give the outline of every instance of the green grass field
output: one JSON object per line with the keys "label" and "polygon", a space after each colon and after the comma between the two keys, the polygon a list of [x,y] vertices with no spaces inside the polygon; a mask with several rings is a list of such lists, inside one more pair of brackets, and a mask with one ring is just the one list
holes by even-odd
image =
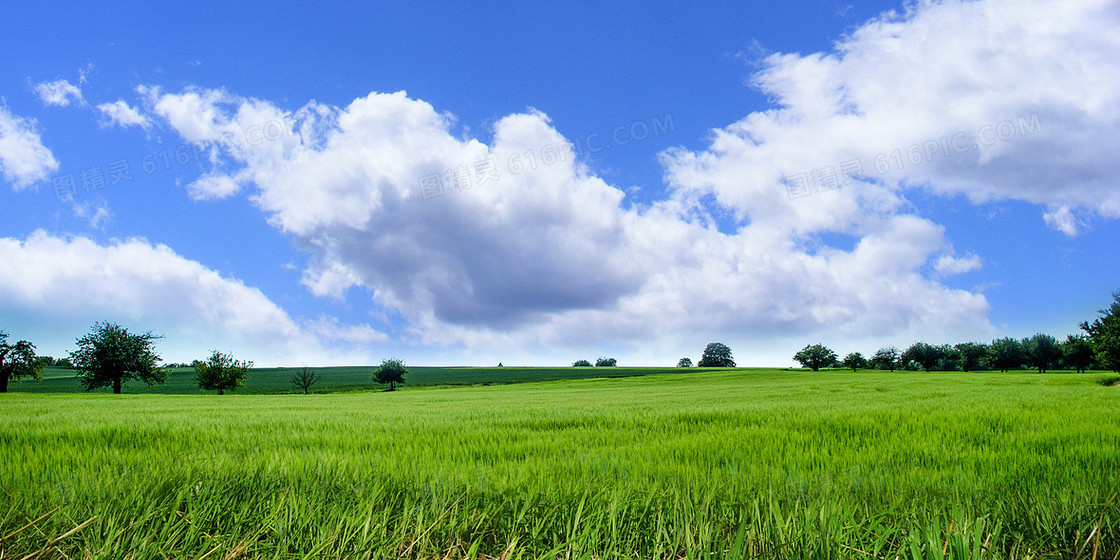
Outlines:
{"label": "green grass field", "polygon": [[[696,368],[690,370],[669,367],[657,368],[646,367],[630,368],[622,367],[602,368],[580,367],[409,367],[409,374],[402,388],[448,385],[502,384],[610,377],[627,377],[663,373],[667,374],[702,371]],[[373,389],[377,387],[370,378],[375,366],[311,368],[321,375],[321,381],[312,388],[311,392],[324,393]],[[241,394],[283,394],[299,392],[291,385],[290,376],[301,368],[288,367],[284,368],[256,368],[252,370],[245,386],[234,391]],[[28,380],[12,381],[9,387],[10,392],[72,393],[85,392],[76,376],[76,370],[49,367],[44,370],[43,381],[36,383]],[[123,393],[148,394],[206,394],[196,384],[194,370],[189,368],[171,369],[166,384],[150,387],[138,381],[132,381],[125,386]],[[111,393],[111,388],[103,388],[93,392]]]}
{"label": "green grass field", "polygon": [[1120,409],[1120,388],[1098,386],[1091,375],[1011,373],[790,372],[779,370],[732,370],[425,390],[304,395],[0,394],[0,558],[21,558],[40,550],[59,558],[322,558],[1115,558],[1120,548]]}

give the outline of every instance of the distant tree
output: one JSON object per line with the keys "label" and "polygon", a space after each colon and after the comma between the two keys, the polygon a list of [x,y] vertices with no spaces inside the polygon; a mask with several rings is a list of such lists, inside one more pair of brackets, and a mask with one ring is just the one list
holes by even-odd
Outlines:
{"label": "distant tree", "polygon": [[1092,365],[1095,358],[1095,354],[1090,339],[1083,335],[1068,335],[1066,340],[1061,344],[1062,356],[1062,360],[1066,367],[1072,367],[1079,373],[1083,373]]}
{"label": "distant tree", "polygon": [[893,372],[898,364],[899,358],[899,350],[893,346],[879,349],[872,357],[869,361],[878,369],[887,369]]}
{"label": "distant tree", "polygon": [[794,359],[800,363],[804,367],[811,368],[814,372],[818,371],[822,367],[828,367],[832,365],[837,361],[837,357],[834,351],[820,344],[808,345],[795,354]]}
{"label": "distant tree", "polygon": [[147,332],[135,335],[116,323],[100,322],[95,323],[90,333],[77,340],[78,349],[70,354],[70,358],[78,372],[81,384],[88,391],[108,386],[112,386],[114,394],[120,394],[124,383],[130,380],[139,380],[151,385],[165,383],[167,371],[158,367],[160,358],[154,349],[155,341],[163,337]]}
{"label": "distant tree", "polygon": [[945,356],[941,347],[922,342],[916,342],[904,351],[901,356],[901,361],[905,364],[911,362],[915,362],[928,372]]}
{"label": "distant tree", "polygon": [[861,369],[866,369],[870,367],[870,364],[866,358],[864,358],[860,352],[853,352],[846,355],[841,363],[845,367],[850,368],[854,371]]}
{"label": "distant tree", "polygon": [[196,361],[194,368],[196,381],[202,390],[217,390],[219,395],[223,395],[227,391],[231,391],[243,385],[253,365],[253,361],[245,361],[235,360],[232,355],[215,350],[205,362]]}
{"label": "distant tree", "polygon": [[1039,333],[1021,341],[1024,357],[1024,362],[1032,367],[1037,368],[1040,373],[1044,373],[1058,363],[1061,357],[1061,345],[1054,336]]}
{"label": "distant tree", "polygon": [[589,361],[584,359],[582,359],[575,361],[572,365],[572,367],[591,367],[592,365]]}
{"label": "distant tree", "polygon": [[1011,369],[1016,369],[1021,367],[1025,360],[1022,344],[1017,340],[1013,338],[994,339],[988,347],[984,362],[988,368],[1005,372]]}
{"label": "distant tree", "polygon": [[1099,316],[1093,323],[1083,322],[1079,327],[1088,334],[1099,364],[1105,369],[1120,372],[1120,291],[1112,292],[1113,302],[1108,309],[1099,310]]}
{"label": "distant tree", "polygon": [[693,363],[691,359],[687,357],[683,357],[678,361],[677,366],[683,368],[693,367]]}
{"label": "distant tree", "polygon": [[971,371],[980,366],[988,348],[986,344],[974,342],[957,343],[953,348],[957,358],[958,365],[962,371],[967,372]]}
{"label": "distant tree", "polygon": [[55,362],[54,366],[57,367],[69,369],[73,369],[74,365],[68,357],[64,357],[62,358],[58,358]]}
{"label": "distant tree", "polygon": [[36,357],[33,344],[23,339],[11,345],[7,341],[9,335],[5,331],[0,331],[0,393],[7,393],[10,379],[18,380],[28,376],[40,382],[42,376],[43,362]]}
{"label": "distant tree", "polygon": [[381,361],[381,365],[373,371],[373,380],[380,384],[389,384],[389,391],[395,391],[395,387],[396,383],[405,383],[405,376],[408,372],[402,359],[392,358]]}
{"label": "distant tree", "polygon": [[735,367],[736,364],[733,358],[731,349],[727,346],[718,342],[714,342],[707,344],[697,367]]}
{"label": "distant tree", "polygon": [[617,367],[617,360],[614,358],[609,358],[601,357],[596,360],[595,367]]}
{"label": "distant tree", "polygon": [[309,389],[320,381],[321,377],[317,372],[307,367],[303,367],[290,377],[291,383],[298,389],[303,391],[305,395],[309,393]]}

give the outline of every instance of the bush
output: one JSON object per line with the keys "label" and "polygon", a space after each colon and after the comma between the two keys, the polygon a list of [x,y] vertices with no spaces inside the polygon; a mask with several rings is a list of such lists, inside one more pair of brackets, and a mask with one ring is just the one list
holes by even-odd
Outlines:
{"label": "bush", "polygon": [[1120,381],[1120,374],[1116,374],[1112,373],[1106,374],[1102,373],[1095,376],[1095,382],[1100,385],[1105,386],[1112,386],[1117,385]]}
{"label": "bush", "polygon": [[584,359],[582,359],[575,361],[572,365],[572,367],[591,367],[592,365],[589,361]]}
{"label": "bush", "polygon": [[597,359],[595,366],[598,367],[617,367],[617,360],[614,358],[609,358],[601,357]]}
{"label": "bush", "polygon": [[676,367],[681,367],[685,368],[689,367],[693,367],[693,363],[691,359],[687,357],[684,357],[679,360]]}

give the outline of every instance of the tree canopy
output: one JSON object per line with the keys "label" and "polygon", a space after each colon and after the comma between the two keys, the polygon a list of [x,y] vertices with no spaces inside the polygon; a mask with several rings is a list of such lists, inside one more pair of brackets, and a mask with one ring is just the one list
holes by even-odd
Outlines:
{"label": "tree canopy", "polygon": [[1001,338],[993,341],[988,347],[987,354],[984,359],[987,367],[1004,372],[1012,369],[1021,367],[1025,360],[1022,344],[1017,340],[1013,338]]}
{"label": "tree canopy", "polygon": [[380,384],[389,384],[389,391],[395,391],[395,385],[398,383],[405,383],[405,376],[408,372],[403,360],[395,358],[390,358],[382,361],[380,366],[373,371],[373,380]]}
{"label": "tree canopy", "polygon": [[940,359],[945,358],[944,353],[940,347],[923,342],[916,342],[904,351],[901,356],[901,361],[905,364],[910,362],[914,362],[918,364],[928,373]]}
{"label": "tree canopy", "polygon": [[70,354],[70,359],[77,370],[82,386],[88,391],[108,386],[112,386],[114,394],[120,394],[124,383],[130,380],[140,380],[150,385],[161,384],[166,381],[167,371],[158,367],[160,358],[154,349],[155,342],[163,337],[147,332],[135,335],[116,323],[100,322],[94,324],[90,332],[77,340],[78,349]]}
{"label": "tree canopy", "polygon": [[1097,360],[1103,368],[1115,371],[1120,371],[1120,291],[1112,292],[1113,302],[1108,308],[1099,310],[1099,317],[1091,323],[1083,322],[1080,326],[1089,336],[1093,349],[1096,354]]}
{"label": "tree canopy", "polygon": [[37,381],[42,379],[43,362],[36,358],[34,345],[28,341],[22,340],[10,345],[7,341],[9,335],[5,331],[0,331],[0,393],[8,392],[8,386],[11,379],[18,380],[24,377],[31,377]]}
{"label": "tree canopy", "polygon": [[215,350],[205,362],[195,361],[194,368],[196,375],[196,381],[202,390],[217,390],[219,395],[223,395],[225,391],[231,391],[243,385],[248,376],[249,371],[253,365],[253,361],[245,361],[235,360],[232,355]]}
{"label": "tree canopy", "polygon": [[898,349],[892,346],[879,349],[870,360],[873,365],[879,369],[888,369],[893,372],[899,360],[899,353]]}
{"label": "tree canopy", "polygon": [[735,367],[736,364],[733,358],[731,349],[723,343],[717,342],[712,342],[705,347],[698,365],[700,367]]}
{"label": "tree canopy", "polygon": [[806,346],[794,355],[794,360],[798,361],[804,367],[811,368],[814,372],[819,370],[822,367],[828,367],[837,362],[837,356],[834,351],[820,344]]}
{"label": "tree canopy", "polygon": [[1022,340],[1021,345],[1023,349],[1024,363],[1036,368],[1040,373],[1044,373],[1058,363],[1062,355],[1060,343],[1053,336],[1040,333]]}
{"label": "tree canopy", "polygon": [[867,369],[870,365],[867,359],[859,352],[853,352],[846,355],[841,363],[845,367],[850,368],[854,371],[861,369]]}
{"label": "tree canopy", "polygon": [[1064,362],[1069,366],[1075,368],[1078,373],[1083,373],[1092,365],[1096,356],[1091,342],[1089,338],[1083,335],[1068,335],[1066,340],[1062,343],[1062,353]]}

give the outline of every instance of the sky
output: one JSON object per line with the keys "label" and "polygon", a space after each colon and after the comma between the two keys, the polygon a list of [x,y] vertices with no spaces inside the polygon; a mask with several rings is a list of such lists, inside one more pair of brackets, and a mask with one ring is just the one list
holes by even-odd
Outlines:
{"label": "sky", "polygon": [[164,335],[156,348],[167,362],[191,361],[218,349],[263,366],[372,364],[392,355],[414,365],[558,365],[610,355],[622,365],[672,365],[716,340],[729,345],[740,366],[786,366],[807,343],[868,355],[883,346],[1077,333],[1120,285],[1120,3],[1098,0],[798,2],[602,2],[294,4],[290,7],[220,3],[75,5],[50,2],[6,2],[0,13],[0,330],[61,357],[99,320]]}

